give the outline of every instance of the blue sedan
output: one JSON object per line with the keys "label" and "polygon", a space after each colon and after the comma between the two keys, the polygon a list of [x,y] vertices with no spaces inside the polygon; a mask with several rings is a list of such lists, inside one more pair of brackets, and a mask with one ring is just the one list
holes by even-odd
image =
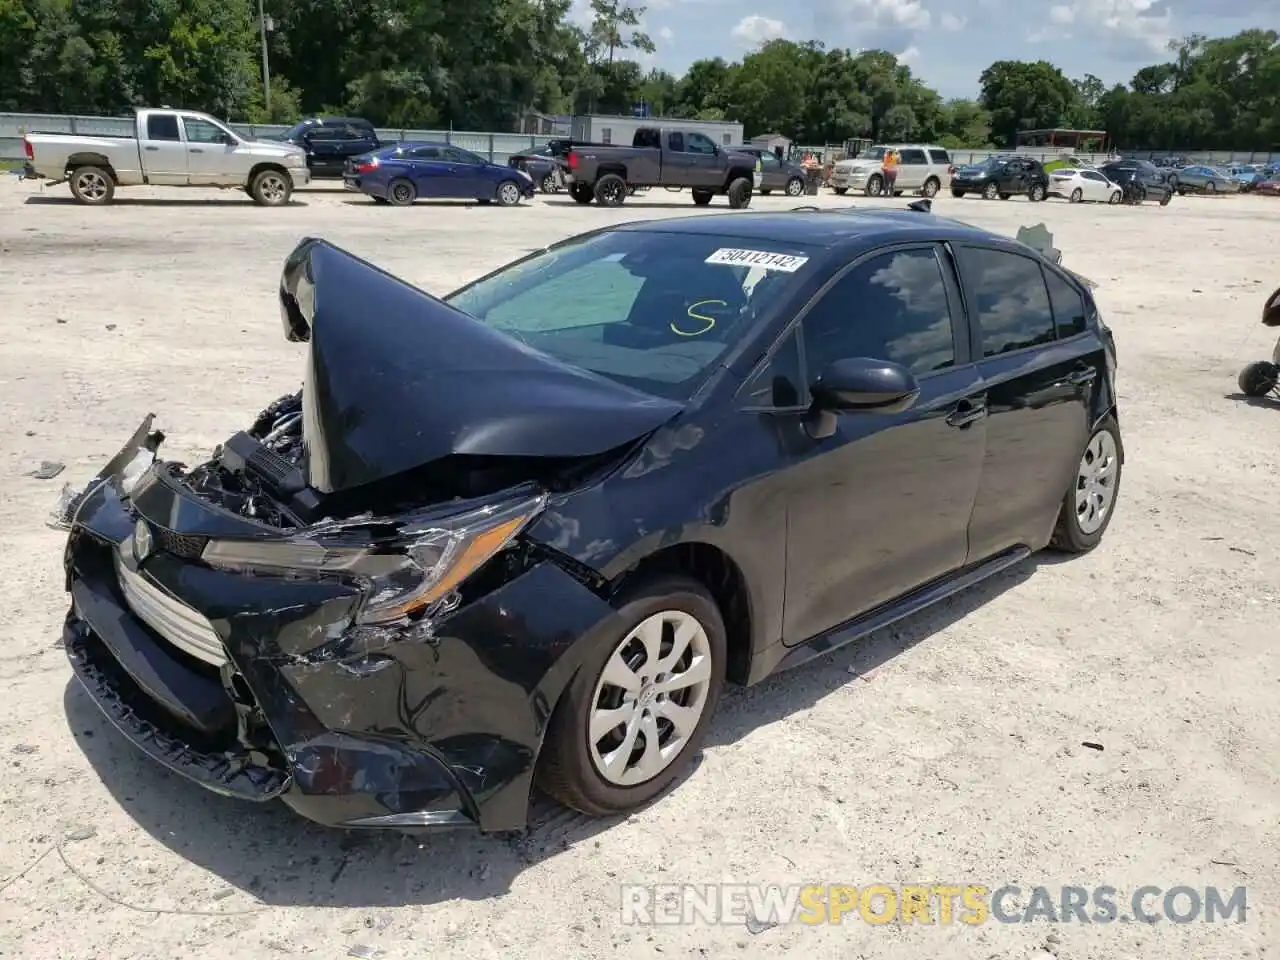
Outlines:
{"label": "blue sedan", "polygon": [[525,173],[512,167],[488,162],[478,155],[449,144],[437,143],[400,143],[348,161],[344,173],[344,188],[371,196],[375,202],[407,207],[419,198],[469,200],[484,203],[495,201],[504,206],[513,206],[535,194],[534,181]]}

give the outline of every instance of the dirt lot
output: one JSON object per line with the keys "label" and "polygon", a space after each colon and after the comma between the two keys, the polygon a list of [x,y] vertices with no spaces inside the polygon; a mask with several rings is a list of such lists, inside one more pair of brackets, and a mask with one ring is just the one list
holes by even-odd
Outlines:
{"label": "dirt lot", "polygon": [[[331,190],[302,193],[291,209],[259,210],[234,193],[129,191],[114,208],[87,210],[7,177],[0,185],[0,522],[6,534],[0,572],[9,600],[0,613],[0,956],[34,958],[248,956],[519,957],[790,956],[1206,960],[1280,955],[1280,662],[1275,655],[1280,539],[1275,534],[1280,407],[1235,397],[1237,369],[1270,353],[1274,335],[1258,323],[1263,299],[1279,282],[1280,200],[1177,198],[1168,209],[941,199],[934,209],[1007,233],[1043,219],[1071,266],[1100,283],[1099,299],[1119,341],[1121,415],[1128,457],[1116,520],[1096,553],[1064,563],[1042,558],[856,647],[723,700],[703,760],[683,785],[650,808],[621,822],[593,823],[542,804],[527,838],[347,836],[306,825],[281,805],[262,809],[221,799],[154,767],[120,739],[76,686],[57,641],[66,602],[60,577],[61,536],[41,524],[63,481],[85,482],[150,410],[158,413],[172,452],[198,458],[301,379],[301,348],[283,341],[275,296],[281,261],[301,236],[322,235],[438,293],[544,243],[609,221],[693,214],[688,198],[660,192],[615,212],[544,199],[514,210],[436,204],[391,211]],[[1122,909],[1138,886],[1248,887],[1248,923],[869,925],[851,914],[841,926],[623,925],[619,884],[716,883],[922,883],[1115,886]],[[53,481],[28,476],[44,459],[67,464]],[[795,201],[758,198],[756,209],[785,209]]]}

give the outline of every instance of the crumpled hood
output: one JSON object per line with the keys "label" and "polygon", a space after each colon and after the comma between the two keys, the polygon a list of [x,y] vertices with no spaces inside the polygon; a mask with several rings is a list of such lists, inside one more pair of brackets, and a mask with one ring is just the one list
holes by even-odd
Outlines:
{"label": "crumpled hood", "polygon": [[682,411],[681,404],[637,391],[585,370],[564,364],[491,328],[433,296],[324,241],[305,238],[287,259],[279,290],[286,339],[310,343],[303,392],[303,430],[309,485],[322,493],[333,493],[372,483],[452,455],[573,458],[598,455],[644,436]]}

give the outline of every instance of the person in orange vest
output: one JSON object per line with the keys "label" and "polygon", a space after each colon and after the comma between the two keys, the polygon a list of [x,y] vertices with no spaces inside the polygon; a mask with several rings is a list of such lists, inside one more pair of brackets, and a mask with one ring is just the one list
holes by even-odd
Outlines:
{"label": "person in orange vest", "polygon": [[889,149],[885,154],[882,163],[886,195],[893,196],[898,170],[899,160],[897,150]]}

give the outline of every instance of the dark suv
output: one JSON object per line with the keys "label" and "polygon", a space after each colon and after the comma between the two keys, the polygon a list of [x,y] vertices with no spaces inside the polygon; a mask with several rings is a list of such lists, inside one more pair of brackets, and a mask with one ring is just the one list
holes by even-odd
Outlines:
{"label": "dark suv", "polygon": [[1125,187],[1132,183],[1137,187],[1140,200],[1153,199],[1166,206],[1177,187],[1177,173],[1172,170],[1162,170],[1150,162],[1138,160],[1118,160],[1106,164],[1099,168],[1099,172],[1118,185]]}
{"label": "dark suv", "polygon": [[957,170],[951,181],[951,192],[954,197],[960,198],[969,193],[976,193],[987,199],[1008,199],[1014,195],[1024,195],[1034,202],[1045,199],[1049,184],[1049,177],[1041,163],[1031,158],[1016,156],[992,156],[981,163],[964,166]]}
{"label": "dark suv", "polygon": [[306,118],[281,136],[282,141],[301,146],[306,150],[307,162],[313,177],[342,177],[347,160],[378,149],[382,145],[372,124],[365,119],[348,117],[336,118]]}

